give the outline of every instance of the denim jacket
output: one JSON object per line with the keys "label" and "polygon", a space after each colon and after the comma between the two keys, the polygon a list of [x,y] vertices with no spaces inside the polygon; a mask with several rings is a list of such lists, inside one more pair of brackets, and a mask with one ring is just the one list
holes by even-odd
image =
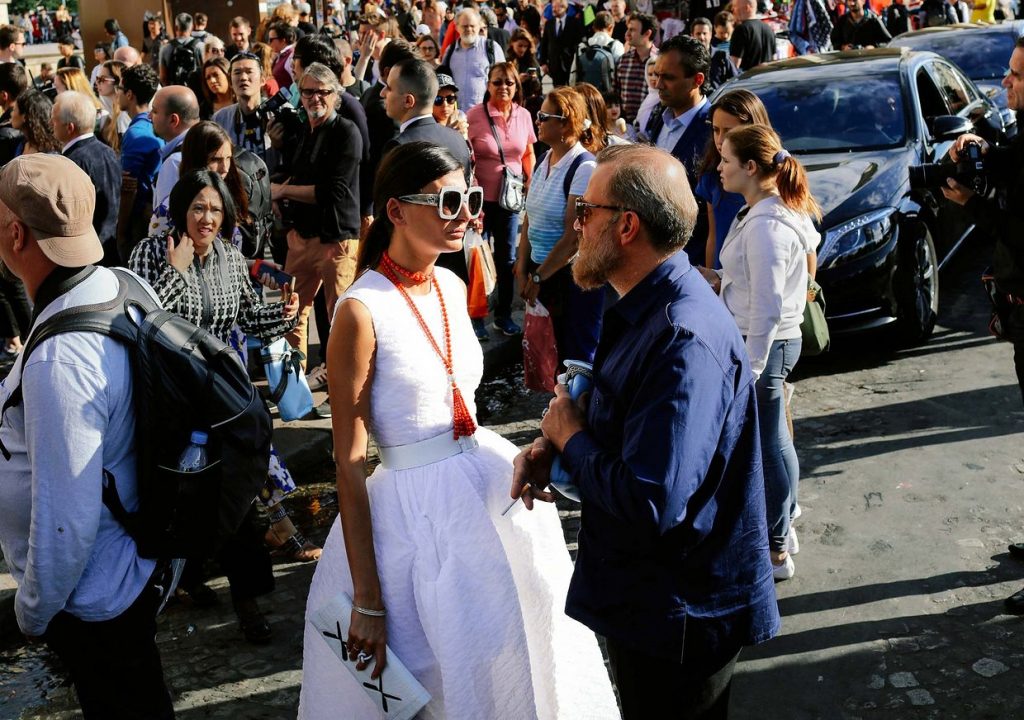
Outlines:
{"label": "denim jacket", "polygon": [[741,646],[765,641],[778,633],[780,624],[768,551],[765,501],[753,377],[737,327],[701,275],[692,268],[684,252],[676,252],[605,313],[603,332],[595,359],[594,386],[587,413],[587,429],[575,434],[564,447],[563,462],[579,486],[583,503],[578,556],[567,599],[567,613],[598,632],[650,656],[681,661],[692,653],[704,659],[733,655]]}

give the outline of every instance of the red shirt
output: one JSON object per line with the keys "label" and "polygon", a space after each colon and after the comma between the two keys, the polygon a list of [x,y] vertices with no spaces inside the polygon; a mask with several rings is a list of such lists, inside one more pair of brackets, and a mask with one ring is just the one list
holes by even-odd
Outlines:
{"label": "red shirt", "polygon": [[502,149],[508,167],[516,174],[523,174],[522,160],[536,140],[532,118],[528,110],[515,103],[507,125],[504,116],[489,102],[476,105],[467,112],[469,141],[473,149],[476,163],[475,170],[477,181],[484,191],[484,199],[488,201],[498,201],[503,169],[496,141],[485,113],[489,113],[495,125],[495,129],[502,142]]}

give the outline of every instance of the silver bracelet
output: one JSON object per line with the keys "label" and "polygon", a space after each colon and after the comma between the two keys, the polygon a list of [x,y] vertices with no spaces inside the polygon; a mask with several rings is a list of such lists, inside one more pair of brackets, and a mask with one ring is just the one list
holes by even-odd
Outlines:
{"label": "silver bracelet", "polygon": [[386,617],[386,609],[375,610],[363,608],[353,604],[352,608],[356,612],[365,616],[376,617]]}

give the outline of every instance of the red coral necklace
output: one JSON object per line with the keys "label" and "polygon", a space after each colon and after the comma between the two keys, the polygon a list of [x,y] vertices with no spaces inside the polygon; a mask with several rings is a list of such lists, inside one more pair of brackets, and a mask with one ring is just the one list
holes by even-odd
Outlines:
{"label": "red coral necklace", "polygon": [[[453,394],[453,411],[454,439],[475,434],[476,426],[456,382],[453,367],[450,328],[445,302],[435,275],[427,275],[421,272],[411,271],[398,265],[386,251],[382,256],[380,267],[382,274],[396,286],[414,315],[428,340],[445,367]],[[439,301],[443,321],[444,339],[444,353],[440,348],[424,319],[401,281],[399,275],[416,284],[431,282]]]}

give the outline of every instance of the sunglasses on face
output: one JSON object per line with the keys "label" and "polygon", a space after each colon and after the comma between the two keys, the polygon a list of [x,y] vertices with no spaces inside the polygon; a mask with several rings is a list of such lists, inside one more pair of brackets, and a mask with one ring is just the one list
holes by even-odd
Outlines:
{"label": "sunglasses on face", "polygon": [[503,80],[492,80],[491,84],[497,87],[505,86],[506,87],[515,87],[515,81],[508,79]]}
{"label": "sunglasses on face", "polygon": [[619,212],[629,210],[622,206],[616,206],[597,204],[584,201],[581,197],[575,201],[575,220],[581,227],[587,223],[591,215],[593,210],[602,209],[613,210]]}
{"label": "sunglasses on face", "polygon": [[443,187],[439,193],[433,194],[416,194],[400,196],[399,201],[417,205],[430,206],[436,206],[439,217],[445,220],[452,220],[458,218],[464,205],[467,207],[470,217],[474,218],[478,217],[482,209],[483,199],[483,191],[481,187],[475,186],[463,191],[456,187]]}
{"label": "sunglasses on face", "polygon": [[555,119],[565,121],[566,117],[562,115],[546,113],[542,111],[538,111],[537,115],[537,119],[539,123],[543,123],[550,119]]}
{"label": "sunglasses on face", "polygon": [[446,96],[439,96],[435,97],[434,104],[436,106],[440,106],[444,104],[453,104],[457,102],[457,95],[450,95]]}
{"label": "sunglasses on face", "polygon": [[302,88],[300,91],[302,97],[307,100],[315,97],[321,100],[326,100],[326,98],[334,92],[332,89],[318,89]]}

